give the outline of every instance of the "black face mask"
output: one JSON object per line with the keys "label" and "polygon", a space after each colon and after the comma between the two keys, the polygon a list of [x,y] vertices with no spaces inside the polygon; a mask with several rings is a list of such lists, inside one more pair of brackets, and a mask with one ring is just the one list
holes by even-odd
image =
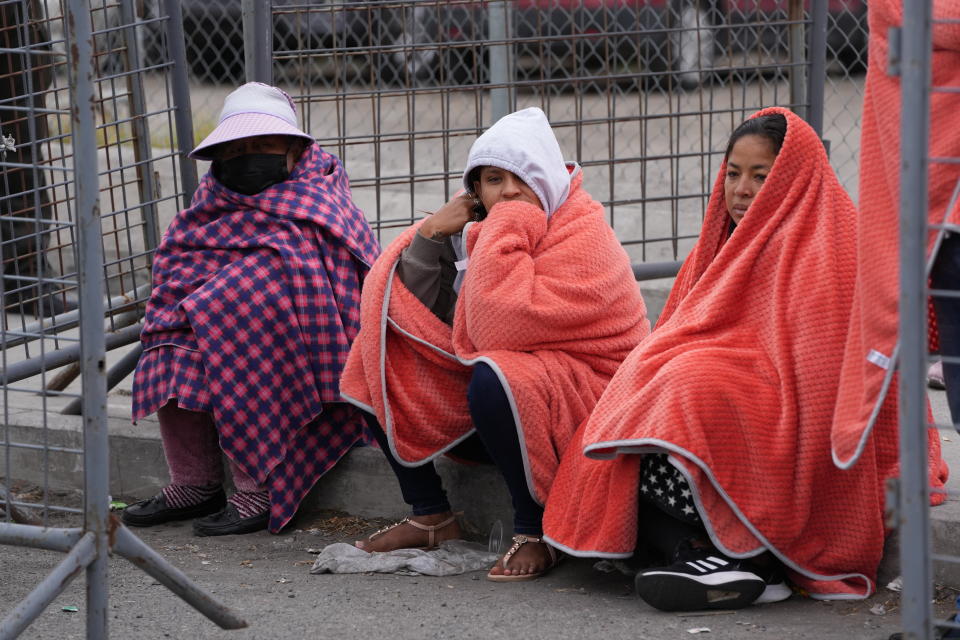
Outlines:
{"label": "black face mask", "polygon": [[287,168],[287,154],[246,154],[226,160],[215,162],[213,168],[214,175],[223,185],[232,190],[245,195],[255,195],[275,184],[285,181],[289,175]]}

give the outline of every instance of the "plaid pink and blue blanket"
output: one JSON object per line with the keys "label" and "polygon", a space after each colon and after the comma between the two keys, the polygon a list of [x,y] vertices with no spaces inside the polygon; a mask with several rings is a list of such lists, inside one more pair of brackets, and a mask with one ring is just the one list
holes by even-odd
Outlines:
{"label": "plaid pink and blue blanket", "polygon": [[175,217],[155,254],[152,291],[141,339],[144,349],[134,380],[134,420],[150,414],[174,397],[183,409],[213,413],[223,450],[251,476],[271,490],[271,531],[284,527],[309,489],[348,449],[365,437],[362,418],[339,397],[339,377],[360,322],[360,286],[380,248],[362,212],[353,204],[347,175],[337,157],[314,145],[304,153],[288,180],[249,197],[225,188],[208,173],[195,194],[191,206]]}

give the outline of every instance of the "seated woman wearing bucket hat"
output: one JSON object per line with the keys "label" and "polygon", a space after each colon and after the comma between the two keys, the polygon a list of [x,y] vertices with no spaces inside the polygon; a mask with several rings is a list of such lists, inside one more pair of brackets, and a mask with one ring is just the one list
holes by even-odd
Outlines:
{"label": "seated woman wearing bucket hat", "polygon": [[408,547],[430,548],[461,533],[432,460],[444,452],[471,458],[470,447],[488,455],[505,479],[514,504],[514,544],[487,576],[494,581],[534,579],[556,563],[555,552],[540,541],[542,508],[561,455],[576,427],[588,414],[622,359],[649,332],[644,308],[628,258],[605,219],[603,207],[585,191],[580,167],[566,162],[544,112],[533,107],[504,117],[473,143],[462,179],[466,191],[402,234],[374,265],[363,291],[361,331],[353,347],[340,384],[344,397],[369,413],[371,428],[399,480],[403,495],[414,514],[356,544],[365,551],[384,551]]}
{"label": "seated woman wearing bucket hat", "polygon": [[[783,566],[794,583],[817,598],[862,598],[873,592],[884,541],[884,481],[897,472],[897,408],[893,393],[855,467],[840,470],[831,453],[831,433],[857,265],[855,207],[835,176],[818,135],[802,119],[784,108],[762,110],[732,133],[707,209],[699,240],[682,266],[655,331],[628,356],[565,455],[548,500],[544,521],[545,538],[575,556],[624,558],[647,546],[664,557],[664,565],[642,570],[635,579],[639,597],[661,610],[729,609],[788,598]],[[937,437],[930,452],[932,484],[943,486]]]}
{"label": "seated woman wearing bucket hat", "polygon": [[[380,250],[364,216],[352,201],[347,177],[339,160],[297,127],[293,102],[283,90],[258,83],[248,83],[227,96],[218,126],[190,155],[213,162],[187,209],[177,214],[154,256],[153,285],[141,339],[144,350],[134,378],[134,420],[156,412],[172,482],[156,496],[126,508],[121,519],[128,525],[146,526],[193,517],[196,535],[238,534],[265,529],[276,532],[286,525],[313,484],[365,435],[361,413],[341,400],[337,383],[351,342],[359,330],[360,286]],[[226,453],[236,492],[226,500],[221,453]]]}

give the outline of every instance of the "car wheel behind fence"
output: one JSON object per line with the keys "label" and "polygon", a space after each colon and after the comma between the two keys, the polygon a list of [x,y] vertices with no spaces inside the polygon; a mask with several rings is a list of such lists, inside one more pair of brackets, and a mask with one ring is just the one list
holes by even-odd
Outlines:
{"label": "car wheel behind fence", "polygon": [[708,79],[713,66],[716,44],[715,31],[712,26],[710,12],[706,10],[700,2],[685,2],[679,7],[678,26],[680,30],[671,32],[672,55],[671,66],[675,74],[677,84],[684,89],[692,90],[697,88]]}

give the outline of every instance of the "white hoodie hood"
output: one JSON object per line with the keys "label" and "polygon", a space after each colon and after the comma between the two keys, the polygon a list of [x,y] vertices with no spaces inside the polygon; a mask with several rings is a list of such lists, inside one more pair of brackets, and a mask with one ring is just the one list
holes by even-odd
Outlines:
{"label": "white hoodie hood", "polygon": [[556,138],[544,112],[540,108],[532,107],[505,116],[484,132],[472,145],[463,177],[464,187],[471,192],[474,188],[469,179],[470,172],[476,167],[493,166],[512,172],[535,192],[549,218],[564,202],[569,194],[571,173],[568,169]]}

